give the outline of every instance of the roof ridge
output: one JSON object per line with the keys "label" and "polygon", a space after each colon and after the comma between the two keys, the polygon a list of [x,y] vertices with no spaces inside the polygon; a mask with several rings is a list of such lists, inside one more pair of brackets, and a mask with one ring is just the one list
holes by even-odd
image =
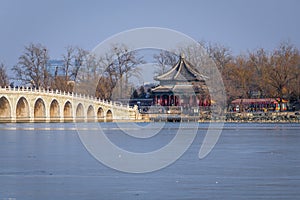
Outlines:
{"label": "roof ridge", "polygon": [[175,67],[173,67],[167,72],[163,74],[157,76],[156,78],[161,78],[168,75],[176,69],[178,64],[180,61],[180,60],[173,66]]}
{"label": "roof ridge", "polygon": [[183,77],[186,80],[192,80],[190,81],[197,80],[202,81],[200,80],[209,78],[201,74],[198,70],[194,68],[192,64],[186,60],[184,55],[180,55],[180,57],[178,61],[169,71],[165,73],[155,77],[155,80],[162,81],[182,81]]}
{"label": "roof ridge", "polygon": [[174,78],[177,78],[180,74],[181,69],[182,71],[182,65],[184,58],[185,57],[180,56],[179,63],[179,69],[178,69],[176,74],[175,74]]}

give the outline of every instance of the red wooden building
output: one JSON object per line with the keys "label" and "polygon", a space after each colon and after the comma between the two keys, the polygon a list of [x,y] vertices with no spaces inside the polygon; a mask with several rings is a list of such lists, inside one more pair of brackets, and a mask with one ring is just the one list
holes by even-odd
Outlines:
{"label": "red wooden building", "polygon": [[249,111],[247,112],[260,111],[278,111],[280,110],[280,106],[282,107],[281,110],[283,111],[287,110],[287,101],[283,99],[281,104],[279,104],[279,99],[271,98],[262,98],[260,99],[237,99],[233,101],[232,102],[233,111],[238,112]]}

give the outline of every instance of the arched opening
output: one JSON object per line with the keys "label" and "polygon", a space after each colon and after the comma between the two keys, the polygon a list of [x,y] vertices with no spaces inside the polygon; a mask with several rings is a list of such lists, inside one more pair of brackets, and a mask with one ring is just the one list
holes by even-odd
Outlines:
{"label": "arched opening", "polygon": [[16,120],[19,122],[25,122],[29,121],[30,114],[29,113],[29,108],[28,101],[23,97],[22,97],[18,100],[16,108]]}
{"label": "arched opening", "polygon": [[46,118],[45,105],[44,101],[40,98],[36,100],[34,107],[34,120],[37,121],[45,121]]}
{"label": "arched opening", "polygon": [[0,121],[5,122],[9,122],[11,119],[11,108],[9,102],[6,97],[1,97],[0,100]]}
{"label": "arched opening", "polygon": [[95,121],[95,113],[94,108],[91,104],[88,108],[87,113],[87,120],[90,121]]}
{"label": "arched opening", "polygon": [[73,121],[72,116],[72,104],[68,101],[67,101],[64,106],[64,120],[65,122],[69,121]]}
{"label": "arched opening", "polygon": [[51,102],[50,107],[50,120],[53,121],[59,121],[60,119],[60,110],[58,101],[55,99]]}
{"label": "arched opening", "polygon": [[84,121],[84,109],[82,104],[80,102],[77,106],[76,111],[76,121]]}
{"label": "arched opening", "polygon": [[104,120],[104,112],[102,108],[100,107],[99,106],[97,113],[97,118],[98,122],[103,122]]}
{"label": "arched opening", "polygon": [[113,115],[111,110],[108,110],[106,114],[106,122],[110,122],[113,121]]}

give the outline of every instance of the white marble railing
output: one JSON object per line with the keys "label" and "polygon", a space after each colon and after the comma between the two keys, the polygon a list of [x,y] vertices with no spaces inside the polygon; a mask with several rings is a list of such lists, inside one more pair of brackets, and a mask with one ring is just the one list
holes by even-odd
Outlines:
{"label": "white marble railing", "polygon": [[105,100],[103,99],[99,99],[93,96],[82,94],[75,93],[71,92],[67,92],[59,90],[47,89],[43,89],[37,88],[39,89],[28,87],[13,87],[7,86],[9,87],[1,87],[0,90],[2,90],[14,92],[29,92],[43,94],[53,94],[66,96],[70,96],[74,98],[79,98],[92,101],[100,102],[104,104],[109,104],[117,107],[121,107],[130,108],[129,104],[122,104],[121,102],[117,102]]}

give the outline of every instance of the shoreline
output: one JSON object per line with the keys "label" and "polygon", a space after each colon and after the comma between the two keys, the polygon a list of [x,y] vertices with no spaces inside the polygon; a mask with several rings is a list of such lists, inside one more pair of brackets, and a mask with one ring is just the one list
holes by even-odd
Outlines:
{"label": "shoreline", "polygon": [[40,119],[35,120],[23,118],[18,120],[4,119],[0,119],[0,124],[9,124],[32,123],[107,123],[111,122],[128,123],[149,123],[164,122],[177,123],[186,122],[209,123],[300,123],[300,112],[299,111],[295,112],[275,112],[263,113],[265,112],[249,113],[246,112],[242,113],[235,113],[229,112],[222,116],[218,118],[212,119],[210,114],[203,114],[200,116],[194,116],[174,114],[140,114],[134,119],[106,119],[108,120],[100,119],[89,120],[77,119],[75,118],[71,120],[52,120],[48,121],[38,118]]}
{"label": "shoreline", "polygon": [[9,124],[58,124],[62,124],[91,123],[142,123],[196,123],[224,123],[229,123],[227,124],[234,123],[238,123],[242,124],[251,123],[256,124],[254,123],[261,124],[276,124],[274,123],[283,124],[296,124],[300,123],[300,119],[296,120],[277,120],[279,121],[271,120],[221,120],[211,120],[185,121],[187,120],[182,121],[178,121],[160,120],[155,121],[149,120],[145,120],[142,119],[138,120],[113,120],[105,122],[106,121],[96,122],[98,121],[93,122],[89,121],[90,122],[79,121],[75,121],[73,122],[69,121],[65,122],[51,121],[43,122],[39,121],[33,122],[35,121],[19,121],[15,122],[5,121],[0,121],[0,125]]}

